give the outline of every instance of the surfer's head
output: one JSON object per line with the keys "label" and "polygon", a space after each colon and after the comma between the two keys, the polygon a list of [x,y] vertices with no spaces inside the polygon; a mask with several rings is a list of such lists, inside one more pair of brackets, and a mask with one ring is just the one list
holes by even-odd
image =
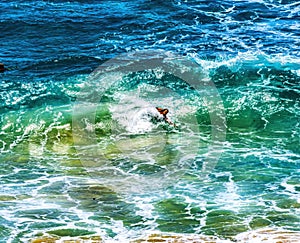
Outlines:
{"label": "surfer's head", "polygon": [[165,117],[166,117],[167,113],[168,115],[169,110],[168,109],[164,109],[162,108],[156,107],[157,111]]}

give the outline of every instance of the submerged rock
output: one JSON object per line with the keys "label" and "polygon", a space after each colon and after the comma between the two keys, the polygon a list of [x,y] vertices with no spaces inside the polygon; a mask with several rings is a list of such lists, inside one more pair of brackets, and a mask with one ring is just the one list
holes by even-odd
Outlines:
{"label": "submerged rock", "polygon": [[164,234],[159,233],[155,234],[152,234],[148,236],[148,237],[144,239],[140,239],[132,241],[129,242],[132,243],[153,243],[155,242],[159,243],[161,242],[168,243],[216,243],[220,242],[225,243],[229,243],[232,241],[225,240],[221,240],[218,238],[214,236],[209,236],[193,234]]}
{"label": "submerged rock", "polygon": [[[159,232],[151,234],[143,238],[128,241],[127,239],[123,242],[132,243],[197,243],[234,243],[232,242],[241,243],[249,242],[264,243],[270,242],[275,243],[285,243],[300,242],[300,234],[299,232],[284,230],[280,230],[269,228],[264,228],[257,230],[249,231],[236,235],[232,240],[226,239],[221,239],[215,236],[196,234],[186,234],[164,233]],[[104,243],[100,236],[74,237],[64,237],[45,236],[32,240],[31,243],[96,243]]]}
{"label": "submerged rock", "polygon": [[0,72],[4,72],[5,70],[5,68],[3,63],[0,63]]}
{"label": "submerged rock", "polygon": [[56,237],[40,237],[42,238],[38,238],[31,241],[31,243],[54,243],[59,239]]}
{"label": "submerged rock", "polygon": [[77,238],[71,237],[73,238],[65,238],[65,239],[57,237],[51,236],[45,236],[38,238],[31,241],[31,243],[59,243],[57,242],[64,243],[103,243],[103,242],[100,236],[83,237]]}

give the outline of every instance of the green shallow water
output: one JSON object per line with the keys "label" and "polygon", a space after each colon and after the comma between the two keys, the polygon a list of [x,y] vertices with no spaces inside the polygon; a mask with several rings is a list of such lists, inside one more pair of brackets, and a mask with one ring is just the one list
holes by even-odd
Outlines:
{"label": "green shallow water", "polygon": [[[88,76],[75,76],[66,82],[52,81],[40,83],[44,90],[63,90],[61,100],[42,99],[41,87],[31,84],[31,92],[37,92],[38,100],[23,101],[12,91],[7,91],[10,96],[9,105],[1,110],[1,146],[0,237],[11,242],[25,241],[45,233],[58,236],[78,236],[98,234],[110,240],[131,239],[156,230],[164,232],[216,235],[222,238],[230,238],[242,232],[269,227],[300,231],[300,169],[299,140],[300,135],[299,108],[299,77],[290,71],[271,69],[220,66],[205,74],[216,84],[225,108],[227,128],[226,140],[222,144],[224,152],[209,175],[202,173],[212,137],[210,117],[202,98],[186,88],[182,81],[169,74],[154,75],[150,73],[136,73],[123,79],[104,94],[96,112],[95,123],[85,120],[86,132],[74,135],[72,127],[74,99]],[[130,115],[139,122],[145,122],[138,114],[140,109],[151,106],[166,106],[178,128],[171,127],[162,122],[155,122],[143,132],[129,130],[137,127],[133,121],[127,122]],[[82,109],[82,114],[90,117],[91,111]],[[92,139],[89,129],[96,132]],[[89,143],[96,140],[96,144]]]}

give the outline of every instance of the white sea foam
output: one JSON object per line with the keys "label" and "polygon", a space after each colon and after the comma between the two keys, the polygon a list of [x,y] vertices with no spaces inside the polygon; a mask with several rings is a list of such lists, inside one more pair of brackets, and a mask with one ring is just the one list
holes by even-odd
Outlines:
{"label": "white sea foam", "polygon": [[255,51],[251,51],[241,52],[234,56],[229,58],[228,56],[220,56],[215,60],[209,60],[196,53],[188,53],[203,69],[205,73],[209,73],[210,69],[215,69],[223,65],[230,68],[233,72],[237,68],[248,63],[258,66],[262,66],[266,64],[270,65],[271,63],[273,67],[284,68],[287,70],[290,70],[298,74],[300,65],[300,58],[298,58],[293,55],[284,54],[280,53],[271,55],[266,54],[261,50]]}
{"label": "white sea foam", "polygon": [[234,182],[232,174],[229,172],[219,172],[221,173],[216,173],[216,176],[224,176],[228,177],[228,182],[224,182],[223,184],[225,188],[225,191],[223,192],[218,193],[215,200],[220,204],[222,208],[230,210],[238,213],[241,207],[245,202],[243,201],[241,197],[238,193],[238,187],[236,183]]}

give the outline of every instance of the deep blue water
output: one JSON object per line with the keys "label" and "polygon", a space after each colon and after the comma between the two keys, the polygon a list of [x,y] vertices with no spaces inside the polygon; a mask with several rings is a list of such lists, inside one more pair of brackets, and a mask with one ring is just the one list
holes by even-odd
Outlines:
{"label": "deep blue water", "polygon": [[[48,233],[60,237],[91,235],[98,235],[107,240],[124,243],[155,231],[212,235],[225,239],[234,238],[238,234],[267,227],[300,232],[300,26],[300,2],[284,0],[230,1],[152,1],[148,0],[118,1],[5,1],[0,2],[0,63],[4,63],[6,71],[0,75],[0,242],[25,242]],[[90,145],[81,150],[77,146],[90,144],[89,132],[74,135],[74,105],[82,98],[105,87],[105,81],[91,79],[90,74],[98,67],[118,57],[142,51],[150,53],[154,50],[168,51],[199,66],[202,79],[214,83],[225,113],[215,119],[226,120],[226,137],[221,142],[223,152],[208,175],[201,172],[209,154],[209,143],[213,137],[214,122],[208,111],[216,104],[209,105],[210,97],[199,96],[185,87],[186,83],[158,70],[132,73],[107,89],[97,110],[94,124],[86,123],[85,132],[92,126],[101,152]],[[150,105],[169,108],[172,120],[179,124],[179,129],[160,123],[149,124],[141,112]],[[89,117],[89,110],[83,108],[81,118]],[[110,70],[110,81],[120,74]],[[92,160],[99,164],[89,167]]]}

